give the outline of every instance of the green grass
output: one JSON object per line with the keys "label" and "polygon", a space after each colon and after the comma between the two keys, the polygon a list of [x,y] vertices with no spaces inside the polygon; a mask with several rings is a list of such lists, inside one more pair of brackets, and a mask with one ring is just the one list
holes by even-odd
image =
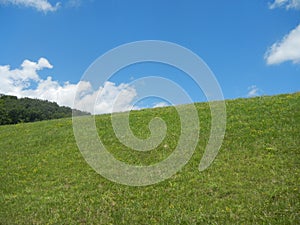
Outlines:
{"label": "green grass", "polygon": [[[192,158],[186,166],[171,178],[154,185],[143,187],[132,187],[110,182],[92,170],[83,158],[77,147],[73,134],[71,119],[63,119],[33,123],[4,126],[0,126],[0,224],[300,224],[300,92],[295,94],[232,100],[226,102],[227,110],[227,130],[221,150],[212,165],[206,170],[199,174],[198,165],[209,137],[210,125],[210,112],[207,103],[197,104],[201,126],[201,132],[198,146]],[[168,133],[162,144],[155,150],[148,152],[137,152],[123,147],[114,135],[108,115],[97,116],[97,123],[100,136],[107,147],[119,160],[139,165],[146,165],[158,162],[168,156],[176,145],[180,131],[178,116],[172,107],[152,109],[131,112],[130,120],[133,131],[138,137],[144,138],[150,135],[147,124],[154,116],[161,116],[168,124]]]}

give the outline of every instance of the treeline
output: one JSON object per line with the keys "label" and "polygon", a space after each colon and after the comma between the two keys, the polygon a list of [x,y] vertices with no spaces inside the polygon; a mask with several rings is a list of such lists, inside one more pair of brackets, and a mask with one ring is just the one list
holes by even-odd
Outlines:
{"label": "treeline", "polygon": [[[13,124],[38,121],[55,119],[68,117],[72,117],[72,110],[70,107],[60,106],[54,102],[50,102],[46,100],[33,99],[29,98],[22,98],[18,99],[16,96],[12,96],[0,94],[0,125]],[[78,110],[74,110],[77,116],[87,115],[90,113],[83,112]]]}

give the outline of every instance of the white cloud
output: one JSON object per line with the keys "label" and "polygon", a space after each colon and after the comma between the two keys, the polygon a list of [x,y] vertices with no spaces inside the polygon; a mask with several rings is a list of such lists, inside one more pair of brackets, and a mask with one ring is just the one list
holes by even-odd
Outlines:
{"label": "white cloud", "polygon": [[82,110],[90,112],[93,114],[99,114],[115,112],[128,111],[136,108],[133,105],[134,98],[137,96],[136,90],[132,87],[127,84],[122,83],[117,87],[115,83],[107,81],[98,90],[94,91],[89,83],[88,84],[84,83],[80,83],[78,87],[81,91],[80,95],[79,93],[80,98],[77,98],[77,102],[75,107]]}
{"label": "white cloud", "polygon": [[153,107],[154,108],[164,107],[169,106],[169,104],[165,102],[158,102],[160,103],[156,103]]}
{"label": "white cloud", "polygon": [[261,90],[255,85],[251,85],[253,86],[248,87],[248,92],[247,97],[253,97],[261,95]]}
{"label": "white cloud", "polygon": [[297,27],[288,34],[280,41],[273,44],[268,50],[265,55],[265,59],[268,65],[277,64],[287,61],[293,61],[293,63],[300,63],[300,23]]}
{"label": "white cloud", "polygon": [[300,0],[274,0],[274,2],[269,5],[270,9],[273,9],[279,7],[286,7],[286,9],[300,9]]}
{"label": "white cloud", "polygon": [[46,12],[44,13],[51,11],[56,11],[59,7],[61,3],[59,2],[57,2],[54,6],[49,3],[48,0],[0,0],[0,3],[3,4],[11,4],[19,6],[30,7],[37,9],[35,10]]}
{"label": "white cloud", "polygon": [[75,107],[78,109],[97,114],[131,110],[132,108],[133,101],[137,94],[135,89],[127,84],[123,84],[117,85],[111,82],[105,82],[103,86],[98,88],[98,90],[94,90],[89,82],[84,81],[74,84],[67,82],[61,85],[59,82],[53,80],[50,76],[46,79],[42,79],[37,72],[45,68],[53,68],[46,58],[40,58],[37,63],[25,59],[20,69],[10,69],[10,65],[0,66],[0,93],[22,97],[26,97],[42,99],[56,102],[60,105],[72,107],[74,106],[74,99],[77,90],[80,97]]}
{"label": "white cloud", "polygon": [[39,81],[39,76],[37,73],[38,70],[42,70],[44,68],[52,68],[53,66],[44,58],[40,58],[38,62],[37,63],[29,61],[30,60],[24,60],[24,61],[21,66],[21,69],[17,69],[11,70],[9,65],[4,66],[0,66],[0,77],[1,91],[5,93],[15,93],[20,91],[29,87],[31,82],[34,81],[36,82]]}

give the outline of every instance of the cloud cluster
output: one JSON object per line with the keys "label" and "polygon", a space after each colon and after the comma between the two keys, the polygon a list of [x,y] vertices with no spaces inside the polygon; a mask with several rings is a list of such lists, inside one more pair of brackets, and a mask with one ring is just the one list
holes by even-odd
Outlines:
{"label": "cloud cluster", "polygon": [[287,61],[292,61],[295,63],[300,63],[300,23],[297,27],[288,34],[280,41],[273,44],[268,50],[265,55],[265,58],[268,65],[277,64]]}
{"label": "cloud cluster", "polygon": [[273,9],[279,7],[286,7],[286,9],[292,9],[292,8],[296,9],[300,9],[300,0],[276,0],[271,4],[269,5],[270,9]]}
{"label": "cloud cluster", "polygon": [[39,11],[45,12],[51,12],[56,11],[59,7],[61,3],[59,2],[57,2],[54,6],[49,3],[48,0],[0,0],[0,3],[3,4],[11,4],[16,5],[22,7],[29,7],[34,8]]}
{"label": "cloud cluster", "polygon": [[93,114],[101,114],[115,112],[129,111],[133,109],[138,109],[134,105],[134,100],[137,95],[136,90],[128,84],[123,83],[117,86],[115,83],[109,81],[105,82],[103,86],[100,86],[97,90],[93,90],[92,85],[88,82],[82,81],[75,87],[78,89],[76,97],[76,103],[74,107],[81,110],[90,112]]}
{"label": "cloud cluster", "polygon": [[17,93],[22,91],[30,86],[32,81],[37,83],[40,79],[38,74],[37,73],[38,70],[41,70],[45,68],[53,68],[53,66],[44,58],[40,58],[38,62],[37,63],[26,60],[21,64],[21,69],[17,69],[11,70],[9,65],[1,66],[0,67],[0,78],[1,92],[8,93]]}
{"label": "cloud cluster", "polygon": [[137,95],[136,90],[129,85],[124,83],[117,85],[111,82],[106,82],[96,90],[94,90],[91,84],[85,81],[81,81],[76,84],[72,84],[68,82],[61,84],[57,81],[52,80],[50,76],[45,79],[43,79],[39,76],[38,71],[46,68],[50,69],[54,67],[44,58],[40,58],[37,63],[28,60],[24,60],[19,69],[11,69],[9,65],[0,66],[0,93],[4,94],[13,95],[20,97],[26,97],[42,99],[56,102],[60,105],[74,107],[74,100],[76,92],[80,97],[77,102],[76,107],[78,109],[90,112],[94,114],[110,113],[111,112],[132,110],[134,99]]}

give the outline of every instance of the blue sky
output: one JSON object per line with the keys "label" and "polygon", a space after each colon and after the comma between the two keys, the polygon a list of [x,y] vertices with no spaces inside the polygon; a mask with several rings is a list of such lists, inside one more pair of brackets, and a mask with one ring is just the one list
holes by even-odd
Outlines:
{"label": "blue sky", "polygon": [[[11,94],[53,100],[65,105],[70,105],[75,86],[91,63],[104,53],[120,45],[135,41],[148,40],[162,40],[176,43],[189,49],[201,57],[214,73],[222,89],[225,99],[296,92],[300,90],[300,0],[257,0],[225,1],[171,0],[90,0],[82,1],[76,0],[58,1],[38,0],[34,2],[27,0],[0,0],[0,93]],[[110,92],[98,112],[108,112],[110,108],[107,103],[121,91],[126,90],[131,94],[123,109],[127,109],[134,97],[138,95],[128,83],[132,80],[145,75],[163,74],[170,79],[180,83],[191,92],[193,101],[203,101],[201,96],[189,80],[180,80],[181,73],[172,68],[167,68],[163,66],[146,64],[125,69],[109,83],[103,85]]]}

